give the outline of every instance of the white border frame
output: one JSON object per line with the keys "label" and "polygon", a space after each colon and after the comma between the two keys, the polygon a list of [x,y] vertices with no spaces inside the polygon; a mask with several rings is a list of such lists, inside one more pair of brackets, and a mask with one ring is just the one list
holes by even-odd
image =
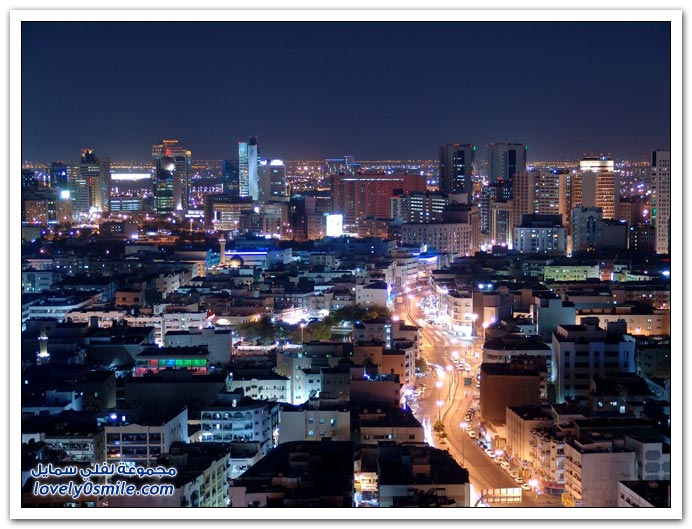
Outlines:
{"label": "white border frame", "polygon": [[[416,9],[394,10],[383,9],[367,10],[343,9],[217,10],[166,10],[166,21],[355,21],[506,21],[510,22],[541,21],[613,21],[671,21],[671,154],[674,174],[681,175],[683,166],[682,125],[682,10],[496,10]],[[283,520],[288,519],[325,520],[343,519],[360,520],[430,520],[432,512],[424,509],[268,509],[264,510],[182,509],[29,509],[20,507],[21,491],[16,487],[10,487],[10,517],[18,519],[203,519]],[[680,519],[682,515],[682,465],[676,463],[682,460],[682,370],[676,361],[673,365],[671,411],[672,435],[671,458],[675,471],[671,481],[671,509],[550,509],[524,508],[483,510],[473,509],[443,509],[434,511],[434,520],[483,519]],[[16,10],[9,13],[10,44],[9,57],[9,142],[10,150],[8,175],[21,165],[21,74],[21,21],[162,21],[162,10],[80,10]],[[671,265],[675,263],[671,281],[671,305],[676,308],[672,316],[671,350],[673,356],[682,355],[682,224],[676,220],[671,226],[671,247],[675,249]],[[20,347],[20,334],[12,323],[18,316],[16,308],[21,306],[21,266],[17,256],[21,255],[21,244],[14,225],[10,222],[10,252],[9,317],[10,357],[16,357]],[[20,474],[19,444],[13,441],[21,427],[20,414],[10,412],[10,452],[9,479],[11,484]],[[20,218],[20,202],[14,198],[20,193],[18,179],[10,179],[9,221]],[[19,396],[21,381],[16,372],[18,364],[9,368],[10,395]],[[682,193],[672,193],[673,219],[679,219],[682,214]],[[676,177],[672,186],[681,185],[681,177]]]}

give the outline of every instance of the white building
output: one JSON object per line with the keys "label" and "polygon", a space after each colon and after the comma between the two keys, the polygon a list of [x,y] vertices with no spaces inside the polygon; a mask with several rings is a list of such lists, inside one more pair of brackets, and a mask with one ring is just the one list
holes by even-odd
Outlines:
{"label": "white building", "polygon": [[554,421],[549,412],[539,407],[533,406],[523,406],[521,407],[508,407],[506,414],[506,427],[507,441],[506,450],[521,468],[528,469],[531,467],[532,436],[532,430],[537,428],[553,426]]}
{"label": "white building", "polygon": [[42,299],[28,307],[28,319],[39,319],[43,318],[52,319],[59,321],[63,321],[68,313],[89,307],[99,302],[101,297],[101,293],[89,294],[69,294],[52,294]]}
{"label": "white building", "polygon": [[311,369],[312,359],[304,356],[299,352],[284,351],[277,354],[277,361],[276,372],[280,375],[287,378],[289,382],[289,398],[285,401],[295,405],[304,403],[309,397],[307,380],[305,372]]}
{"label": "white building", "polygon": [[293,409],[284,408],[281,412],[281,420],[279,430],[279,443],[298,441],[315,441],[326,437],[336,441],[351,441],[351,428],[350,411],[343,406],[334,406],[322,403],[310,401],[299,408]]}
{"label": "white building", "polygon": [[531,432],[530,447],[530,459],[532,466],[531,477],[539,481],[539,486],[544,493],[555,496],[560,495],[564,492],[564,461],[566,433],[552,428],[538,428]]}
{"label": "white building", "polygon": [[556,402],[562,402],[569,397],[585,397],[589,395],[591,378],[597,374],[603,375],[607,372],[635,373],[635,341],[626,335],[613,334],[598,327],[598,321],[583,319],[581,325],[558,325],[552,336],[552,347],[554,358],[553,380],[556,390]]}
{"label": "white building", "polygon": [[636,479],[648,481],[651,480],[670,480],[671,474],[671,464],[670,445],[663,442],[657,437],[649,437],[630,435],[625,436],[625,446],[635,452],[636,456]]}
{"label": "white building", "polygon": [[356,284],[356,304],[365,307],[373,306],[386,307],[388,303],[389,295],[389,287],[387,283],[382,281],[378,281],[365,284]]}
{"label": "white building", "polygon": [[201,412],[201,430],[202,442],[219,442],[250,441],[259,442],[262,454],[265,455],[275,446],[279,423],[279,404],[249,399],[239,399],[237,394],[221,394],[220,396],[224,401],[204,407]]}
{"label": "white building", "polygon": [[267,377],[255,376],[244,376],[231,373],[226,377],[226,389],[229,393],[238,391],[242,391],[245,397],[249,397],[258,400],[290,402],[291,394],[291,382],[287,377],[273,373],[267,373]]}
{"label": "white building", "polygon": [[616,507],[618,503],[618,482],[636,479],[636,455],[634,451],[618,444],[612,440],[602,440],[593,433],[590,439],[568,441],[565,445],[565,488],[562,499],[565,506],[574,507]]}
{"label": "white building", "polygon": [[426,245],[439,251],[440,252],[449,253],[455,256],[465,256],[472,255],[474,251],[474,237],[472,224],[468,223],[446,223],[411,224],[402,224],[402,243],[406,245],[419,246]]}

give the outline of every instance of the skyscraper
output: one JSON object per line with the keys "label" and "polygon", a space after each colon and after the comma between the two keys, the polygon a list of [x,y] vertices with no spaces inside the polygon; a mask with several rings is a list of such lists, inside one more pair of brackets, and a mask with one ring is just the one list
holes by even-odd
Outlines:
{"label": "skyscraper", "polygon": [[613,159],[602,155],[601,157],[586,157],[580,160],[579,170],[573,178],[572,199],[573,207],[601,208],[603,212],[603,219],[616,219],[619,195],[616,191],[617,187]]}
{"label": "skyscraper", "polygon": [[239,196],[239,169],[237,160],[228,159],[223,161],[222,176],[222,190],[224,194],[235,196]]}
{"label": "skyscraper", "polygon": [[152,155],[154,162],[154,172],[157,173],[160,167],[160,160],[165,157],[173,159],[175,166],[173,182],[173,211],[180,211],[187,210],[190,206],[190,183],[191,161],[191,151],[179,145],[179,140],[163,140],[162,144],[152,146]]}
{"label": "skyscraper", "polygon": [[600,245],[602,240],[603,220],[603,212],[601,208],[587,207],[580,207],[572,210],[572,252],[591,251],[597,249]]}
{"label": "skyscraper", "polygon": [[521,215],[533,213],[547,215],[561,214],[564,227],[569,225],[568,218],[570,214],[568,199],[568,186],[570,175],[568,171],[556,169],[543,169],[530,171],[521,171],[514,176],[513,187],[513,194],[514,210],[513,217],[515,226],[519,226],[521,219]]}
{"label": "skyscraper", "polygon": [[464,193],[468,194],[468,204],[471,200],[473,191],[473,180],[476,146],[469,144],[465,145],[459,144],[446,144],[439,147],[439,174],[440,190],[453,194]]}
{"label": "skyscraper", "polygon": [[164,216],[172,214],[175,208],[174,191],[175,174],[177,169],[175,160],[171,157],[164,156],[156,160],[157,166],[153,185],[154,199],[154,206],[157,215]]}
{"label": "skyscraper", "polygon": [[657,150],[652,152],[652,182],[654,187],[652,205],[652,216],[655,228],[656,238],[656,253],[661,254],[666,254],[670,253],[670,210],[671,188],[671,164],[670,151]]}
{"label": "skyscraper", "polygon": [[272,201],[288,201],[288,189],[286,179],[286,166],[282,160],[261,160],[258,168],[259,190],[259,200],[263,202]]}
{"label": "skyscraper", "polygon": [[68,168],[66,163],[57,161],[51,163],[50,169],[50,173],[49,182],[50,187],[58,189],[67,189],[68,183]]}
{"label": "skyscraper", "polygon": [[258,177],[259,147],[256,137],[250,137],[248,142],[238,142],[239,162],[239,188],[240,196],[250,196],[254,200],[259,200],[259,184]]}
{"label": "skyscraper", "polygon": [[516,173],[526,170],[528,145],[516,143],[493,143],[488,146],[488,176],[490,182],[505,181],[511,182]]}
{"label": "skyscraper", "polygon": [[353,175],[338,174],[332,176],[332,188],[333,198],[332,207],[333,213],[344,215],[344,223],[348,226],[354,226],[357,220],[369,216],[380,218],[391,218],[391,198],[397,193],[424,192],[426,188],[426,178],[419,174],[387,174],[383,171],[370,173],[361,173]]}
{"label": "skyscraper", "polygon": [[98,158],[94,155],[93,149],[89,148],[83,148],[81,152],[78,188],[78,198],[79,204],[74,204],[75,208],[83,212],[85,208],[84,198],[83,194],[85,185],[88,193],[88,205],[85,210],[87,211],[94,207],[96,211],[110,212],[110,186],[111,182],[110,167],[110,159],[106,157]]}

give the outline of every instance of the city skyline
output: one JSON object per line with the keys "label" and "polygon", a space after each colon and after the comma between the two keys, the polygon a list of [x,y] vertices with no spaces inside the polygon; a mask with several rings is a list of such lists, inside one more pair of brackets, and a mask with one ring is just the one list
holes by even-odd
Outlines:
{"label": "city skyline", "polygon": [[[86,145],[115,159],[146,159],[149,147],[161,137],[180,138],[199,160],[233,158],[238,142],[255,135],[271,157],[290,159],[319,159],[349,152],[359,159],[434,159],[440,144],[471,143],[479,146],[482,159],[489,143],[514,142],[527,144],[529,159],[576,159],[583,153],[610,153],[617,157],[643,159],[651,149],[670,147],[670,27],[668,22],[223,22],[167,23],[133,22],[24,22],[22,32],[22,160],[66,159]],[[187,35],[184,46],[162,53],[160,43],[180,33]],[[75,74],[66,61],[76,58],[95,77]],[[160,54],[160,64],[149,60]]]}

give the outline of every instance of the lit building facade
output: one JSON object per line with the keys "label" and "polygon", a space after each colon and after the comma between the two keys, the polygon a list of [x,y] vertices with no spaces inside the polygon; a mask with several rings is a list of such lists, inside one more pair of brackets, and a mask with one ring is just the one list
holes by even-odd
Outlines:
{"label": "lit building facade", "polygon": [[656,254],[670,254],[670,212],[671,190],[671,162],[670,151],[657,150],[652,152],[652,180],[654,188],[654,194],[652,208],[652,215],[655,228],[656,242]]}

